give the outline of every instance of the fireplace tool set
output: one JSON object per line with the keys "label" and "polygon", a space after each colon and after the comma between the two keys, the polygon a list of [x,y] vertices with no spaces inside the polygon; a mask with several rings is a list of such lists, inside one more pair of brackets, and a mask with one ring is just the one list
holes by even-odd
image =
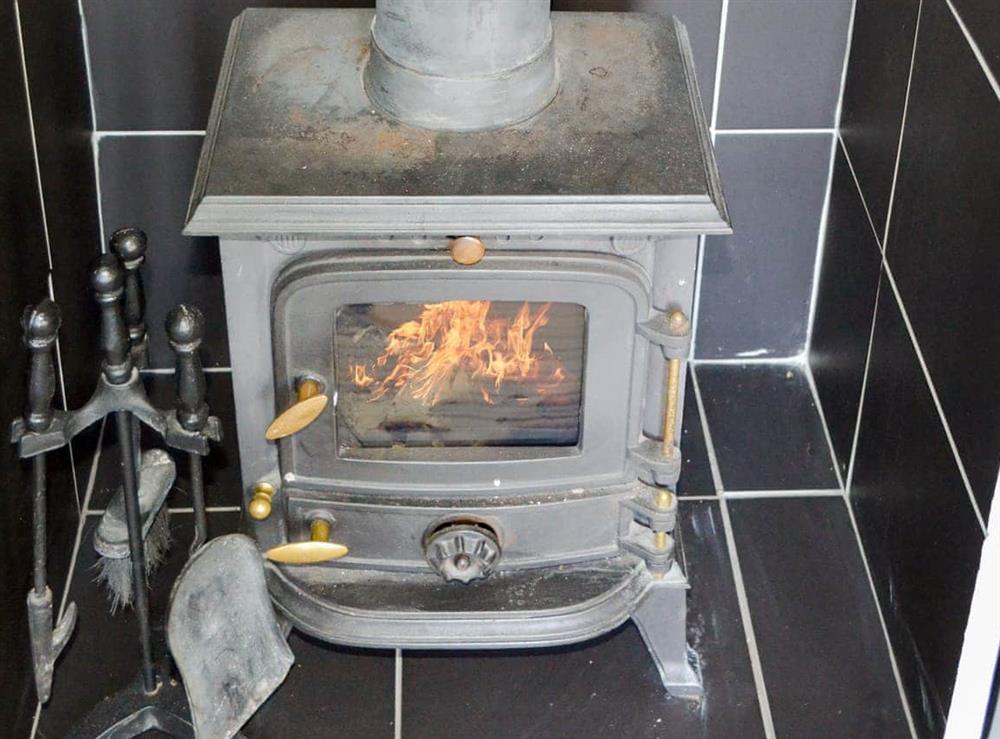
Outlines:
{"label": "fireplace tool set", "polygon": [[[205,403],[205,379],[198,355],[204,320],[197,308],[181,305],[170,312],[165,323],[169,341],[176,355],[177,408],[163,411],[150,405],[140,375],[147,353],[143,289],[139,270],[145,258],[146,236],[138,229],[120,229],[110,238],[111,251],[96,260],[90,272],[91,286],[100,309],[103,358],[97,389],[85,406],[72,412],[52,409],[55,386],[53,351],[61,321],[59,307],[49,298],[26,310],[23,319],[24,339],[31,356],[26,414],[13,423],[12,437],[21,457],[33,459],[34,583],[27,600],[36,689],[40,703],[48,702],[51,692],[54,664],[73,632],[78,611],[72,601],[53,624],[53,595],[46,583],[46,454],[67,445],[78,433],[109,416],[114,416],[121,463],[122,485],[110,501],[94,535],[94,546],[98,553],[98,579],[108,588],[112,612],[120,605],[132,605],[138,625],[141,656],[141,694],[153,696],[161,689],[154,662],[146,578],[164,554],[170,539],[166,498],[175,480],[175,465],[169,454],[160,449],[139,450],[140,423],[158,432],[168,447],[188,454],[195,533],[189,549],[193,555],[208,538],[201,457],[209,453],[209,442],[219,442],[222,428]],[[138,727],[156,724],[155,710],[141,714]],[[114,736],[126,736],[124,724]]]}

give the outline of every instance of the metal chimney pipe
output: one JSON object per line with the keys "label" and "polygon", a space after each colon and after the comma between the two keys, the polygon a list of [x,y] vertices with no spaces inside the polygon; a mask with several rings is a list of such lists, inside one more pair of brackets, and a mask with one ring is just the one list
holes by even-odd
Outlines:
{"label": "metal chimney pipe", "polygon": [[365,89],[372,103],[393,118],[417,126],[439,130],[468,131],[503,127],[532,117],[552,100],[559,88],[549,14],[551,0],[376,0],[376,12],[371,34],[371,53],[364,72]]}

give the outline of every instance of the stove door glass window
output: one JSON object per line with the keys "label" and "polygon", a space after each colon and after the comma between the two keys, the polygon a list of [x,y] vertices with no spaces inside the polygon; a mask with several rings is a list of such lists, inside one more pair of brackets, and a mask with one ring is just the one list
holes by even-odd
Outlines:
{"label": "stove door glass window", "polygon": [[338,390],[336,414],[339,453],[349,455],[352,449],[426,447],[567,447],[579,444],[581,425],[581,406],[585,345],[586,312],[583,306],[569,303],[457,300],[426,304],[374,303],[344,305],[336,313],[334,348]]}

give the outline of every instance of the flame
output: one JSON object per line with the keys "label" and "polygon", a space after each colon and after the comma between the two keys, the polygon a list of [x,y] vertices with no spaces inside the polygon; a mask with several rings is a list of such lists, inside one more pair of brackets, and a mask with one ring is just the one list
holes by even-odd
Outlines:
{"label": "flame", "polygon": [[351,371],[353,375],[353,381],[355,385],[362,388],[367,387],[375,382],[375,378],[369,375],[365,366],[360,364],[358,365],[351,365]]}
{"label": "flame", "polygon": [[490,405],[496,404],[487,386],[498,392],[506,381],[537,381],[536,389],[540,395],[551,390],[565,379],[566,372],[548,344],[543,342],[544,356],[534,353],[535,333],[547,324],[551,303],[542,304],[534,314],[526,301],[513,319],[490,317],[491,301],[455,300],[424,305],[418,318],[401,324],[389,333],[382,353],[370,368],[363,365],[351,365],[351,372],[355,386],[362,388],[371,387],[369,400],[375,401],[394,391],[395,395],[406,394],[428,406],[433,406],[443,398],[461,373],[474,381],[483,402]]}

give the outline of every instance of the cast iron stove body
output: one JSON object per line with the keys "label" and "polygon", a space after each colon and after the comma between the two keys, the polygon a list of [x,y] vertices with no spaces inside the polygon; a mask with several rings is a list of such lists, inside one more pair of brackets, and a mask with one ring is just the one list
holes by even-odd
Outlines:
{"label": "cast iron stove body", "polygon": [[[442,32],[452,48],[477,29],[441,27],[461,3],[380,1],[376,13],[360,10],[248,10],[233,23],[195,186],[186,234],[220,236],[247,527],[269,559],[267,572],[274,605],[297,629],[332,642],[366,647],[439,648],[537,647],[587,640],[635,618],[671,692],[687,696],[700,691],[685,644],[686,577],[673,538],[681,451],[663,435],[680,439],[680,412],[664,420],[670,392],[682,402],[699,235],[730,231],[683,26],[670,19],[637,14],[553,13],[544,0],[481,1],[477,11],[529,11],[538,42],[511,71],[451,83],[432,68],[425,78],[405,63],[385,28],[415,6],[439,17],[407,34]],[[264,437],[273,417],[301,399],[319,417],[275,442]],[[303,545],[343,544],[347,554],[328,561]],[[534,99],[513,98],[522,87]]]}

